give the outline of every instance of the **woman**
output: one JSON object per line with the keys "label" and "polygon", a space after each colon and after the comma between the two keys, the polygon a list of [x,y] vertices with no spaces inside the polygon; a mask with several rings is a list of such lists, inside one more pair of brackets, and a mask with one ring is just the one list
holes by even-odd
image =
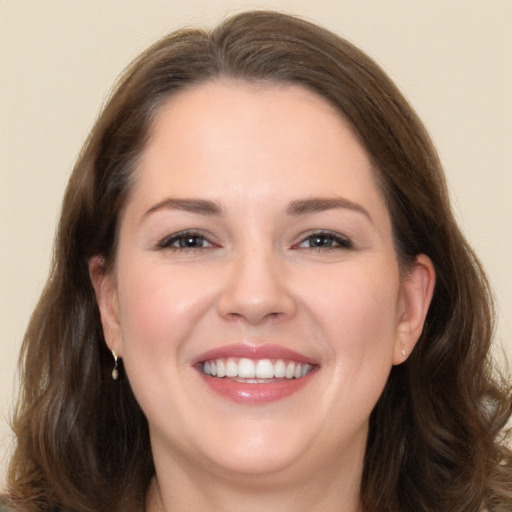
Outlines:
{"label": "woman", "polygon": [[494,377],[488,356],[492,331],[491,297],[484,274],[453,220],[440,164],[423,126],[393,84],[369,58],[341,38],[306,22],[278,13],[254,12],[235,16],[210,33],[194,30],[175,32],[148,50],[127,70],[91,133],[68,184],[56,245],[54,269],[28,329],[23,348],[23,389],[13,423],[18,442],[9,471],[9,503],[17,510],[101,511],[236,510],[276,509],[358,511],[503,511],[512,509],[511,455],[500,435],[512,411],[510,386]]}

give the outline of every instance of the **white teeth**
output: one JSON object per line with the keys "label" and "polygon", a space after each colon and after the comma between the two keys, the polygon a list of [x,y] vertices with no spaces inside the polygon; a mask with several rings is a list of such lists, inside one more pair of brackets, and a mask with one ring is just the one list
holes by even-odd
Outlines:
{"label": "white teeth", "polygon": [[271,361],[264,359],[258,361],[256,365],[256,377],[263,379],[269,379],[274,377],[274,367]]}
{"label": "white teeth", "polygon": [[281,360],[278,360],[274,365],[274,376],[277,378],[281,378],[285,377],[285,373],[286,369],[285,363]]}
{"label": "white teeth", "polygon": [[[236,361],[231,358],[227,360],[226,365],[226,376],[229,377],[234,377],[238,376],[238,365]],[[208,374],[204,369],[203,372]],[[205,365],[205,367],[207,363],[206,361]]]}
{"label": "white teeth", "polygon": [[287,366],[285,372],[285,377],[289,379],[293,378],[294,375],[295,365],[293,362],[289,362]]}
{"label": "white teeth", "polygon": [[215,377],[222,378],[222,377],[246,379],[244,382],[252,383],[261,382],[265,382],[271,379],[298,379],[307,375],[313,368],[312,364],[301,363],[290,361],[286,362],[280,359],[274,362],[269,359],[252,360],[247,358],[230,358],[226,359],[217,359],[204,362],[202,370],[204,374]]}
{"label": "white teeth", "polygon": [[238,376],[242,378],[252,378],[256,377],[256,371],[255,364],[252,360],[245,358],[239,359],[238,368]]}
{"label": "white teeth", "polygon": [[309,364],[305,364],[303,365],[302,366],[301,377],[303,377],[308,374],[310,370],[311,372],[312,366]]}
{"label": "white teeth", "polygon": [[219,377],[220,378],[225,376],[226,374],[224,361],[220,360],[217,360],[217,377]]}
{"label": "white teeth", "polygon": [[257,379],[244,379],[239,381],[248,384],[267,384],[273,381],[269,379],[259,379],[255,378]]}

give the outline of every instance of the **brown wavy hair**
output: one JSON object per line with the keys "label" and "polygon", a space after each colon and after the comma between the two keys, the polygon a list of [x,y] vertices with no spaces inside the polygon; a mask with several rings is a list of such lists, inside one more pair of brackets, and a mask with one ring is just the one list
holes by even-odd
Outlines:
{"label": "brown wavy hair", "polygon": [[124,372],[116,382],[111,381],[112,359],[104,340],[88,266],[91,257],[102,255],[107,271],[115,258],[118,221],[130,190],[131,178],[146,144],[155,114],[168,97],[188,86],[221,77],[251,82],[292,83],[307,87],[334,105],[351,124],[370,158],[391,215],[397,255],[404,268],[421,252],[433,260],[437,277],[434,295],[422,336],[408,361],[393,368],[384,392],[371,416],[361,493],[366,512],[503,512],[512,510],[512,454],[505,444],[504,427],[512,411],[511,385],[494,373],[489,353],[493,329],[492,295],[481,266],[459,230],[452,214],[441,165],[425,128],[391,80],[371,59],[347,41],[304,20],[274,12],[257,11],[238,14],[211,31],[189,29],[172,33],[147,50],[126,70],[87,139],[67,187],[57,237],[51,274],[28,327],[20,359],[22,386],[12,425],[18,441],[8,474],[8,498],[15,510],[93,512],[141,509],[154,472],[147,422],[133,395]]}

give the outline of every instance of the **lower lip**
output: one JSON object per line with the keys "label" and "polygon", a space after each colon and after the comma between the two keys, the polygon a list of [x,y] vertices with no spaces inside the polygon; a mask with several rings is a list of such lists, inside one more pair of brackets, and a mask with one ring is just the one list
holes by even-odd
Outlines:
{"label": "lower lip", "polygon": [[236,403],[261,405],[278,401],[287,398],[300,390],[310,383],[316,371],[314,369],[305,376],[298,379],[294,379],[265,383],[255,383],[251,384],[237,381],[229,378],[218,378],[209,376],[201,373],[204,382],[210,389],[219,395]]}

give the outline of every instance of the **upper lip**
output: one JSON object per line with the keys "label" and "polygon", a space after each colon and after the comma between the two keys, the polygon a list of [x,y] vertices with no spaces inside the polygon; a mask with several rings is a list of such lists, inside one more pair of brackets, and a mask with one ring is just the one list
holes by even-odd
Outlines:
{"label": "upper lip", "polygon": [[192,365],[211,360],[225,358],[246,358],[255,360],[268,359],[284,359],[302,363],[317,364],[315,361],[305,355],[279,345],[269,343],[258,345],[242,343],[223,346],[204,352],[193,360]]}

